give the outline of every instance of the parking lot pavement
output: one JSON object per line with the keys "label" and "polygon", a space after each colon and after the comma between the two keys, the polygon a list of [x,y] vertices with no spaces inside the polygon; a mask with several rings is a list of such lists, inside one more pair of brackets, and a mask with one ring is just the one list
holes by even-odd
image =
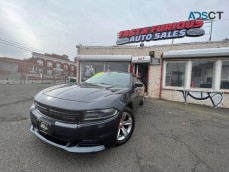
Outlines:
{"label": "parking lot pavement", "polygon": [[228,171],[229,167],[228,161],[229,157],[229,109],[215,109],[211,107],[163,101],[150,99],[146,100],[145,105],[138,110],[135,115],[136,119],[135,130],[131,139],[125,145],[112,148],[103,152],[86,154],[73,154],[49,145],[41,141],[29,132],[30,119],[29,118],[29,108],[33,101],[33,96],[40,90],[48,86],[39,84],[40,85],[16,85],[12,86],[0,85],[0,172],[17,171],[108,171],[118,171],[147,171],[151,172],[174,171]]}

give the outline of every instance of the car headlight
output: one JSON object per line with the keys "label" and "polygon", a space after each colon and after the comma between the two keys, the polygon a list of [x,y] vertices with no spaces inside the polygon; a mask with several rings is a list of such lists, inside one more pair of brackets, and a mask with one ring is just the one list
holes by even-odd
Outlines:
{"label": "car headlight", "polygon": [[84,116],[83,120],[87,121],[96,120],[102,120],[110,118],[118,114],[118,111],[114,109],[106,109],[102,110],[88,111],[84,112]]}

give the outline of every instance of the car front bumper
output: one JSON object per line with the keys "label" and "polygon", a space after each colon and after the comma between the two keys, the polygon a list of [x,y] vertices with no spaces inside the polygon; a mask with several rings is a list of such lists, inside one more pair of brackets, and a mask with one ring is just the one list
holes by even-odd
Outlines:
{"label": "car front bumper", "polygon": [[[30,130],[32,133],[40,139],[52,145],[63,149],[70,152],[84,153],[95,152],[101,151],[114,145],[116,140],[119,122],[120,120],[120,113],[117,115],[107,120],[94,122],[84,122],[77,124],[73,124],[61,122],[47,117],[41,114],[33,105],[30,110],[31,125]],[[49,128],[47,133],[42,131],[41,126],[41,121],[47,123]]]}

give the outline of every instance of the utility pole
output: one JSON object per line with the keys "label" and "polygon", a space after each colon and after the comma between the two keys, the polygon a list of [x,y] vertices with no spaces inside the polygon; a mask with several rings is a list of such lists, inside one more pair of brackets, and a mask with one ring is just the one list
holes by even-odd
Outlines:
{"label": "utility pole", "polygon": [[211,27],[210,34],[209,41],[211,41],[212,34],[212,30],[213,20],[211,20]]}

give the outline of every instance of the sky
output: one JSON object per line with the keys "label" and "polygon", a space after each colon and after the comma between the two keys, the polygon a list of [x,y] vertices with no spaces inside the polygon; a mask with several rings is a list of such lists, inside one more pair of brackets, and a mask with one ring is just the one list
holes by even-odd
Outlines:
{"label": "sky", "polygon": [[[229,0],[209,0],[205,1],[193,0],[141,0],[116,0],[114,1],[102,0],[16,0],[0,0],[0,57],[8,57],[20,59],[28,58],[32,56],[30,51],[23,50],[9,45],[9,41],[15,45],[19,43],[23,46],[37,51],[41,53],[52,53],[61,55],[66,54],[72,61],[77,54],[76,45],[82,44],[88,46],[111,46],[116,44],[117,34],[119,31],[162,24],[187,20],[191,11],[207,12],[214,11],[223,11],[221,20],[216,19],[213,25],[212,41],[218,41],[229,37],[229,13],[228,9],[229,5]],[[175,39],[174,43],[183,43],[205,41],[209,41],[210,24],[205,24],[203,27],[206,33],[204,36],[196,38],[187,38]],[[145,45],[171,44],[171,40],[149,41]]]}

